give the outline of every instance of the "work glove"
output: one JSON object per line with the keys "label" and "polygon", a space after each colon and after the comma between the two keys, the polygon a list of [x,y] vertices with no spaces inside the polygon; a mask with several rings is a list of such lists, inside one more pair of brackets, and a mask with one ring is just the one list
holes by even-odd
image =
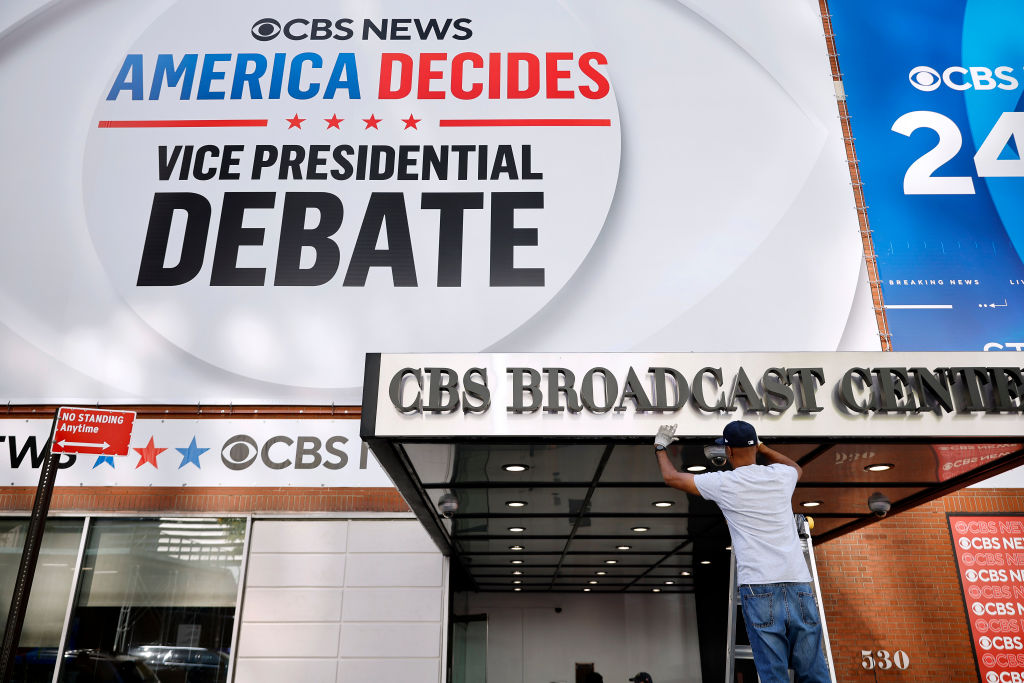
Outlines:
{"label": "work glove", "polygon": [[655,447],[660,450],[665,448],[670,444],[678,439],[678,437],[674,436],[677,428],[677,424],[673,424],[671,425],[662,425],[657,432],[655,439]]}

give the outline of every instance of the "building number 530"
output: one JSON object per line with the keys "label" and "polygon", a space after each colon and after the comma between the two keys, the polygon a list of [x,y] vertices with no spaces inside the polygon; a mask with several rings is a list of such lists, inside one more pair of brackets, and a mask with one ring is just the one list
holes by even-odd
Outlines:
{"label": "building number 530", "polygon": [[[975,194],[974,179],[968,176],[933,176],[934,172],[957,155],[962,147],[962,134],[956,123],[944,115],[930,111],[913,111],[900,116],[892,126],[892,131],[908,137],[919,128],[930,128],[939,134],[937,145],[910,165],[904,177],[904,194]],[[1018,145],[1024,145],[1024,112],[1004,112],[997,121],[974,156],[974,163],[979,177],[1024,177],[1024,154],[1014,159],[999,159],[1000,155],[1011,139],[1016,138]]]}
{"label": "building number 530", "polygon": [[861,650],[861,655],[862,659],[861,664],[863,669],[870,670],[877,668],[879,670],[886,670],[890,669],[894,666],[900,670],[906,670],[910,665],[909,657],[905,651],[898,650],[890,656],[890,653],[886,650]]}

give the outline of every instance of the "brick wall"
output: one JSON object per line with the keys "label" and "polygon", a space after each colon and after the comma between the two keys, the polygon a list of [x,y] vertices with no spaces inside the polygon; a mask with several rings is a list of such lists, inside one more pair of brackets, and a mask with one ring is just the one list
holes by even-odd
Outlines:
{"label": "brick wall", "polygon": [[[354,488],[298,487],[256,488],[207,487],[55,487],[50,511],[100,513],[107,512],[172,513],[252,513],[353,512],[408,512],[409,508],[396,489],[383,487]],[[0,512],[31,512],[35,491],[34,487],[1,487],[0,492]]]}
{"label": "brick wall", "polygon": [[[1024,489],[965,489],[818,546],[815,551],[838,682],[883,680],[964,682],[978,680],[946,516],[946,512],[1024,512]],[[905,651],[911,660],[907,670],[868,671],[861,667],[861,650]]]}

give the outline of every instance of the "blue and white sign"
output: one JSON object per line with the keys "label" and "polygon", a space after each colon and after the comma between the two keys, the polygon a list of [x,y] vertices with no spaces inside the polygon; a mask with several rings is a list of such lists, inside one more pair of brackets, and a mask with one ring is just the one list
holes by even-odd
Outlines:
{"label": "blue and white sign", "polygon": [[830,4],[844,84],[877,254],[882,289],[895,350],[1019,350],[1024,347],[1024,161],[1019,153],[1024,136],[1024,44],[1019,30],[1024,23],[1024,4],[1009,0],[961,0],[939,3],[916,0],[894,3],[881,0],[838,0]]}

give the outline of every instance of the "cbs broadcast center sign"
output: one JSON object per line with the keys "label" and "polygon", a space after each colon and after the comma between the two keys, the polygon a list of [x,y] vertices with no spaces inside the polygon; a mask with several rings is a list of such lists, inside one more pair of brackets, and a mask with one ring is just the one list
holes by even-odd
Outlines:
{"label": "cbs broadcast center sign", "polygon": [[679,437],[718,437],[727,421],[750,419],[764,437],[793,437],[925,439],[1019,437],[1024,400],[1024,353],[874,353],[762,354],[398,354],[368,355],[362,438],[549,437],[653,437],[660,424],[679,423]]}

